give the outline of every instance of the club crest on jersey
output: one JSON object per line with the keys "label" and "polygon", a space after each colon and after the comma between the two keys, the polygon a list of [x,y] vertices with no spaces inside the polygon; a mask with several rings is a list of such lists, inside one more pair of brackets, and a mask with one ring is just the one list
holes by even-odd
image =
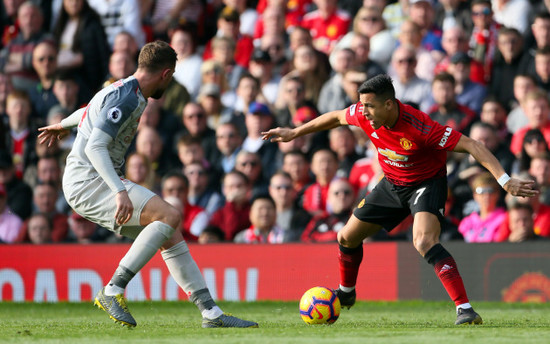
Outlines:
{"label": "club crest on jersey", "polygon": [[382,155],[389,159],[389,160],[397,162],[403,162],[408,161],[408,156],[399,154],[392,150],[388,149],[384,149],[378,148],[378,152]]}
{"label": "club crest on jersey", "polygon": [[349,109],[350,115],[350,116],[354,116],[355,114],[356,108],[356,104],[354,104],[350,106],[350,111]]}
{"label": "club crest on jersey", "polygon": [[410,150],[412,148],[413,144],[409,139],[403,137],[403,138],[400,139],[400,143],[402,147],[406,150]]}
{"label": "club crest on jersey", "polygon": [[118,123],[122,117],[122,113],[120,109],[116,107],[114,107],[109,110],[107,114],[107,118],[112,122],[114,123]]}
{"label": "club crest on jersey", "polygon": [[362,199],[360,203],[358,204],[357,208],[361,208],[363,207],[365,203],[365,199]]}

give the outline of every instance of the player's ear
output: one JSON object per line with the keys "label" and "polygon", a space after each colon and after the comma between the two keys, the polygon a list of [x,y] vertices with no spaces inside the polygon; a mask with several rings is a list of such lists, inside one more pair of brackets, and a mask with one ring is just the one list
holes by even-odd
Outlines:
{"label": "player's ear", "polygon": [[162,78],[164,79],[170,77],[170,73],[173,71],[169,68],[167,68],[163,70],[162,74]]}

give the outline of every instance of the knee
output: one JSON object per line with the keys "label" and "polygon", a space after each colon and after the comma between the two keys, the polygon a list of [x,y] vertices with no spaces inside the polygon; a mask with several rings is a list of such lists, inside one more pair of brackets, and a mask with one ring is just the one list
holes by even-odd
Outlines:
{"label": "knee", "polygon": [[350,239],[349,235],[346,235],[347,232],[343,230],[337,233],[337,238],[339,245],[343,246],[344,247],[352,248],[358,246],[358,243],[356,243],[351,240]]}
{"label": "knee", "polygon": [[429,236],[420,234],[421,235],[415,235],[413,238],[413,244],[416,250],[423,256],[439,241]]}
{"label": "knee", "polygon": [[176,229],[179,227],[182,221],[182,217],[181,212],[176,209],[173,207],[166,207],[165,212],[164,210],[163,218],[161,221],[167,224],[173,228]]}

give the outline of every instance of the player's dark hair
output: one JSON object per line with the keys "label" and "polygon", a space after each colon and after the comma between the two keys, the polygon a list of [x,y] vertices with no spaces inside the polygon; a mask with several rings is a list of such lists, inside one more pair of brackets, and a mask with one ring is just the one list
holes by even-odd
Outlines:
{"label": "player's dark hair", "polygon": [[386,74],[379,74],[369,79],[359,86],[358,91],[359,94],[364,94],[371,93],[375,94],[378,100],[383,101],[389,99],[393,101],[395,100],[395,90],[393,86],[392,80],[390,76]]}
{"label": "player's dark hair", "polygon": [[272,204],[275,209],[276,207],[276,205],[273,199],[270,195],[266,194],[260,194],[256,196],[251,200],[251,204],[254,204],[256,201],[261,200],[266,200]]}
{"label": "player's dark hair", "polygon": [[173,48],[171,48],[169,44],[163,41],[158,40],[146,44],[140,51],[138,59],[138,69],[142,69],[151,72],[158,72],[168,68],[174,68],[177,60],[177,55]]}

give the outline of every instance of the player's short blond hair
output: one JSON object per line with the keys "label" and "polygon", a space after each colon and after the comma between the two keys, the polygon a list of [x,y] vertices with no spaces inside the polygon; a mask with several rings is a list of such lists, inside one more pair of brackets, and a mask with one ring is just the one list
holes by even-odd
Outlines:
{"label": "player's short blond hair", "polygon": [[151,72],[158,72],[168,68],[174,68],[177,60],[176,52],[166,42],[157,40],[146,44],[141,50],[138,59],[138,69],[142,69]]}

